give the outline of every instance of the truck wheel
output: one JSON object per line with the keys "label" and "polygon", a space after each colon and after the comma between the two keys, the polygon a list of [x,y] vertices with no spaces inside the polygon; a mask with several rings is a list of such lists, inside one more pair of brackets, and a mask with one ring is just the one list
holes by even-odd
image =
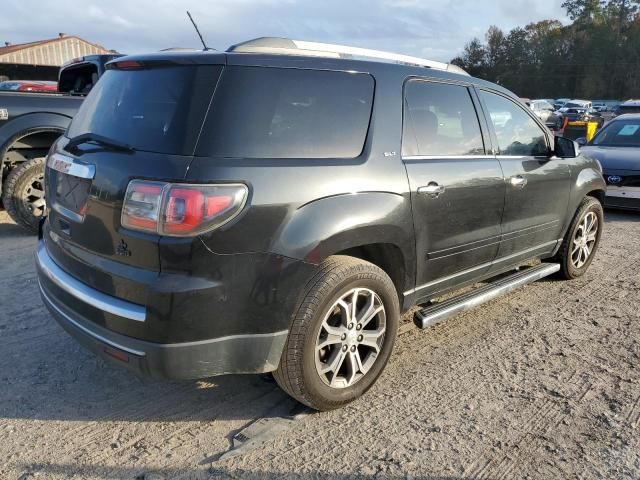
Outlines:
{"label": "truck wheel", "polygon": [[364,394],[373,384],[382,372],[390,356],[396,337],[399,319],[399,300],[394,284],[385,272],[371,263],[349,256],[331,256],[321,264],[318,272],[309,283],[294,318],[278,369],[274,373],[274,378],[282,389],[297,400],[317,410],[329,410],[343,406]]}
{"label": "truck wheel", "polygon": [[599,201],[592,197],[585,197],[579,207],[560,248],[553,260],[561,264],[560,277],[566,279],[574,279],[580,277],[586,272],[594,257],[600,241],[603,223],[603,208]]}
{"label": "truck wheel", "polygon": [[46,207],[44,193],[44,179],[45,157],[31,159],[22,163],[12,170],[5,181],[2,200],[5,208],[12,219],[18,224],[34,233],[37,233],[40,219],[45,215]]}

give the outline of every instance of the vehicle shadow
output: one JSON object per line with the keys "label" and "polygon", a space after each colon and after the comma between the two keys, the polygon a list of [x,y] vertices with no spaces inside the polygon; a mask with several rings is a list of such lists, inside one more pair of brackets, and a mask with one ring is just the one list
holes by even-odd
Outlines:
{"label": "vehicle shadow", "polygon": [[631,222],[640,222],[640,212],[611,209],[606,208],[605,211],[605,224],[610,221]]}
{"label": "vehicle shadow", "polygon": [[35,234],[29,232],[23,228],[11,221],[8,217],[5,212],[0,212],[0,239],[15,239],[24,238],[35,237]]}
{"label": "vehicle shadow", "polygon": [[36,463],[22,465],[23,475],[30,475],[39,474],[47,478],[52,477],[75,476],[79,478],[94,478],[104,480],[117,480],[125,478],[140,480],[152,479],[159,480],[172,478],[191,479],[214,479],[240,478],[244,480],[249,479],[267,479],[276,478],[282,480],[303,480],[307,479],[322,480],[350,480],[356,478],[360,480],[368,480],[384,478],[391,480],[403,480],[410,477],[416,480],[461,480],[467,477],[439,476],[403,476],[394,475],[350,473],[346,474],[328,473],[322,472],[304,473],[280,471],[276,472],[271,472],[260,469],[255,471],[237,468],[229,468],[222,465],[215,465],[208,469],[190,471],[173,468],[146,469],[142,468],[71,464]]}
{"label": "vehicle shadow", "polygon": [[299,413],[299,405],[282,392],[269,375],[228,375],[199,380],[173,381],[141,377],[86,352],[63,333],[47,327],[41,336],[52,343],[48,347],[28,339],[0,346],[0,371],[4,372],[0,379],[0,419],[81,421],[183,422],[225,420],[239,420],[248,421],[258,418],[285,417]]}

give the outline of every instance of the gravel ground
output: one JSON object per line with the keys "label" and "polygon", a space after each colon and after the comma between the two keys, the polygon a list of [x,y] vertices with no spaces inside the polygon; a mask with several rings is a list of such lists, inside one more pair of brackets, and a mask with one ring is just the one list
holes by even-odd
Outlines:
{"label": "gravel ground", "polygon": [[640,215],[609,212],[601,249],[587,276],[572,282],[543,280],[423,332],[415,328],[406,314],[392,360],[375,387],[363,398],[339,412],[312,413],[294,404],[266,378],[254,376],[230,376],[191,382],[163,382],[140,378],[104,363],[82,349],[49,317],[38,296],[33,264],[34,238],[23,233],[0,212],[0,479],[54,478],[90,479],[237,478],[450,478],[640,478]]}

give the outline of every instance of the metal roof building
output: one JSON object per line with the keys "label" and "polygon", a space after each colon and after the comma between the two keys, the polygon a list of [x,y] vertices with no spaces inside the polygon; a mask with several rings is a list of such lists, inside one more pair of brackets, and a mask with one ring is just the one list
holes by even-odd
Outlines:
{"label": "metal roof building", "polygon": [[12,44],[6,41],[4,46],[0,48],[0,80],[7,79],[57,80],[58,68],[64,63],[74,58],[94,54],[105,54],[113,52],[76,36],[70,36],[60,33],[57,38],[18,44]]}

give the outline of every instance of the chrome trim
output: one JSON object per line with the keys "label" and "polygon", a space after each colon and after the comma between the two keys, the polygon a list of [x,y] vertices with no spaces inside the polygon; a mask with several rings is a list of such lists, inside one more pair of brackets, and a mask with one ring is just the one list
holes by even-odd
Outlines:
{"label": "chrome trim", "polygon": [[52,308],[67,321],[88,335],[97,340],[118,349],[143,358],[146,354],[144,352],[129,348],[112,341],[96,333],[79,323],[58,307],[49,297],[40,283],[38,281],[41,294],[50,307]]}
{"label": "chrome trim", "polygon": [[51,208],[57,212],[61,215],[69,219],[78,223],[84,223],[84,216],[78,213],[76,213],[67,208],[63,206],[58,202],[52,199],[51,204]]}
{"label": "chrome trim", "polygon": [[434,198],[445,192],[446,188],[445,187],[434,182],[433,182],[426,186],[418,187],[417,192],[419,194],[424,194]]}
{"label": "chrome trim", "polygon": [[402,156],[402,160],[427,160],[450,159],[495,159],[495,156],[490,154],[484,154],[482,155],[416,155]]}
{"label": "chrome trim", "polygon": [[479,270],[493,266],[512,259],[527,253],[535,251],[548,246],[555,245],[563,239],[555,240],[529,248],[529,249],[521,251],[515,253],[490,262],[487,262],[437,280],[432,281],[416,287],[403,293],[404,296],[410,295],[424,289],[466,274]]}
{"label": "chrome trim", "polygon": [[475,291],[472,291],[459,297],[454,297],[446,301],[415,312],[414,321],[419,328],[425,328],[440,322],[454,315],[467,310],[510,292],[520,287],[550,275],[560,270],[560,264],[554,263],[550,264],[543,264],[515,273],[508,277],[501,279],[494,284],[490,284]]}
{"label": "chrome trim", "polygon": [[62,173],[81,178],[92,180],[95,176],[96,169],[95,165],[76,163],[73,158],[57,153],[55,153],[47,158],[47,167]]}
{"label": "chrome trim", "polygon": [[125,301],[103,293],[96,290],[79,281],[62,270],[51,258],[46,251],[44,244],[40,243],[36,253],[36,259],[39,267],[43,273],[55,284],[69,294],[82,301],[94,307],[106,312],[135,321],[144,322],[146,317],[146,307]]}
{"label": "chrome trim", "polygon": [[516,176],[510,178],[510,184],[515,187],[523,188],[528,182],[527,178],[520,175],[516,175]]}

